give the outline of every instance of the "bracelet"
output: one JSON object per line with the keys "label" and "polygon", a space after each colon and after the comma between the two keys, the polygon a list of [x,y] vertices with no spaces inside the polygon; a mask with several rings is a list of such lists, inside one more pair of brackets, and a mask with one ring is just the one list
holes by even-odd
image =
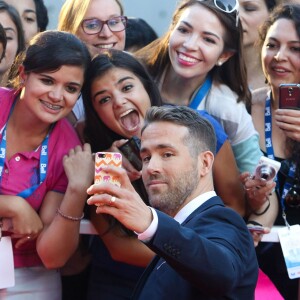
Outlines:
{"label": "bracelet", "polygon": [[266,213],[270,207],[270,202],[269,198],[267,198],[268,204],[267,206],[262,212],[258,213],[254,211],[252,211],[253,214],[257,216],[260,216]]}
{"label": "bracelet", "polygon": [[56,214],[57,215],[59,215],[64,218],[71,221],[79,221],[83,219],[84,217],[84,213],[81,213],[83,214],[79,217],[75,217],[66,215],[58,208],[57,207]]}

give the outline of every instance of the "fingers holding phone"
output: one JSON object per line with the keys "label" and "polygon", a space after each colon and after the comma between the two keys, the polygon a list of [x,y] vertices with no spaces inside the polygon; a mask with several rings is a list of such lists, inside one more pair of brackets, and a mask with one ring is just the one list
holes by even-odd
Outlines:
{"label": "fingers holding phone", "polygon": [[247,225],[248,229],[252,236],[253,238],[255,248],[261,240],[264,234],[268,234],[270,232],[270,228],[264,226],[254,221],[249,221],[249,223]]}

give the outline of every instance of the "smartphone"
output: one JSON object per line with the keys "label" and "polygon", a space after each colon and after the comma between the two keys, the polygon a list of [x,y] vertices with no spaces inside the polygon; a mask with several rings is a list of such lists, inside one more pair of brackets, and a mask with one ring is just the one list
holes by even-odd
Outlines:
{"label": "smartphone", "polygon": [[270,181],[274,179],[278,172],[281,166],[281,163],[264,156],[262,156],[259,161],[255,169],[254,175],[255,179],[263,179],[266,181]]}
{"label": "smartphone", "polygon": [[255,225],[247,225],[249,231],[252,232],[262,233],[264,232],[264,228],[263,226]]}
{"label": "smartphone", "polygon": [[295,109],[299,110],[300,108],[300,84],[280,84],[279,87],[279,108],[286,109]]}
{"label": "smartphone", "polygon": [[122,165],[122,154],[117,152],[97,152],[95,156],[95,169],[94,182],[95,184],[105,182],[109,182],[118,186],[120,186],[120,182],[119,177],[108,173],[103,171],[103,166],[110,165],[116,166],[117,167],[121,167]]}
{"label": "smartphone", "polygon": [[140,140],[138,137],[134,136],[133,137],[120,147],[119,148],[120,150],[123,154],[128,160],[136,170],[140,171],[142,168],[142,162],[140,156]]}

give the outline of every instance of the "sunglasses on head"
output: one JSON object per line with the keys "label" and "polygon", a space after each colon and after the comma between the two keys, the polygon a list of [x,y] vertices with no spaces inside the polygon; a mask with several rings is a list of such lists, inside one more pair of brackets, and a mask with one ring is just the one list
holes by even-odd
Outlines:
{"label": "sunglasses on head", "polygon": [[[214,3],[215,7],[222,11],[226,13],[233,13],[235,10],[236,14],[236,28],[238,25],[239,15],[238,11],[239,7],[239,3],[238,0],[214,0]],[[207,0],[197,0],[200,2],[209,1]]]}

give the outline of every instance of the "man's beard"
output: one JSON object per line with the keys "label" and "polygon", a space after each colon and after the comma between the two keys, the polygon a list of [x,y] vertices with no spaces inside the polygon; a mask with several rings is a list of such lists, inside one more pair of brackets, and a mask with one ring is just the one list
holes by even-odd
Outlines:
{"label": "man's beard", "polygon": [[[161,193],[159,192],[153,192],[153,191],[149,193],[149,201],[151,206],[171,216],[175,216],[179,209],[185,201],[192,193],[196,188],[199,183],[198,169],[195,165],[192,169],[185,172],[181,172],[178,176],[176,182],[173,182],[174,186],[169,186],[169,190]],[[163,179],[162,175],[152,175],[151,179]]]}

